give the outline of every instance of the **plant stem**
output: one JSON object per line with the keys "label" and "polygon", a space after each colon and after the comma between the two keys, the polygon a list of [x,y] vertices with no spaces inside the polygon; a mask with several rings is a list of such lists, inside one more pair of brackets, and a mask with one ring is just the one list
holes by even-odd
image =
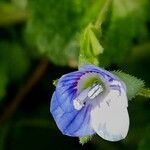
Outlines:
{"label": "plant stem", "polygon": [[150,98],[150,89],[146,88],[143,88],[139,93],[138,95],[143,96],[149,98]]}
{"label": "plant stem", "polygon": [[104,5],[98,16],[97,20],[95,24],[95,28],[99,29],[101,25],[104,21],[108,12],[110,7],[112,3],[112,0],[107,0]]}

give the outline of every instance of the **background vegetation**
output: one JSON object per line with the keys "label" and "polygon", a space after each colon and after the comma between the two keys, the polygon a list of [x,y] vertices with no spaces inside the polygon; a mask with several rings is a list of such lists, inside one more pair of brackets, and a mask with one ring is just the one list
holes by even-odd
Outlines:
{"label": "background vegetation", "polygon": [[[62,135],[57,128],[53,119],[49,111],[49,105],[54,88],[53,81],[64,74],[77,69],[80,39],[80,35],[87,25],[91,22],[95,21],[106,0],[16,0],[0,0],[0,150],[30,150],[34,149],[39,150],[43,149],[45,150],[53,148],[58,149],[66,149],[70,150],[83,149],[106,149],[110,150],[127,149],[147,150],[150,149],[150,100],[139,96],[129,101],[130,129],[127,138],[123,141],[114,143],[105,141],[96,135],[92,141],[83,146],[78,143],[78,138],[73,138]],[[103,53],[100,57],[100,66],[104,67],[109,70],[121,70],[144,80],[147,86],[150,87],[150,73],[149,69],[150,63],[150,17],[149,12],[150,4],[150,0],[113,0],[112,4],[108,13],[105,21],[102,25],[102,33],[99,39],[104,49]]]}

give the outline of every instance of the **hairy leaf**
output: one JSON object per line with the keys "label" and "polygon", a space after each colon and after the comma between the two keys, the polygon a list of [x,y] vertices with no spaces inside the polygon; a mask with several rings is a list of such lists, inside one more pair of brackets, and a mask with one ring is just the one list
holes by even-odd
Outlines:
{"label": "hairy leaf", "polygon": [[114,71],[113,73],[119,77],[122,81],[124,81],[125,84],[127,89],[127,95],[129,99],[130,100],[140,93],[140,92],[144,86],[144,82],[141,80],[135,77],[128,74],[124,73],[120,71]]}

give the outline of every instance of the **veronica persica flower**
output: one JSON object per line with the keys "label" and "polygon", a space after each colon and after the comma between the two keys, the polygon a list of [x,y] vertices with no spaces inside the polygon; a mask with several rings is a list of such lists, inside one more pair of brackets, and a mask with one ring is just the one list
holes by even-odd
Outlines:
{"label": "veronica persica flower", "polygon": [[81,137],[91,135],[96,133],[104,139],[111,141],[118,141],[125,138],[127,134],[129,126],[129,118],[127,109],[128,105],[128,102],[126,94],[126,88],[124,83],[117,77],[111,73],[107,71],[97,67],[93,65],[85,65],[77,71],[63,75],[58,81],[55,92],[54,92],[52,97],[51,102],[50,110],[57,125],[63,134],[70,136]]}

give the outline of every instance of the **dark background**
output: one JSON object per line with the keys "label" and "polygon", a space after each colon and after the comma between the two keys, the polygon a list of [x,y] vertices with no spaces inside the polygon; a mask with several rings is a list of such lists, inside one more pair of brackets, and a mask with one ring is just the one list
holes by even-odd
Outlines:
{"label": "dark background", "polygon": [[[106,0],[48,0],[0,0],[0,150],[29,150],[33,149],[40,150],[54,149],[63,150],[91,149],[112,150],[127,149],[148,150],[150,146],[149,142],[150,138],[150,103],[149,99],[138,96],[129,101],[130,128],[127,137],[123,141],[117,142],[108,142],[97,136],[96,136],[88,143],[83,146],[80,144],[78,138],[69,137],[61,134],[54,121],[49,111],[50,100],[55,88],[52,82],[64,74],[77,69],[79,49],[79,35],[89,23],[95,21]],[[122,0],[120,1],[114,0],[105,21],[102,26],[102,35],[99,40],[104,48],[104,53],[99,57],[100,66],[104,67],[109,70],[120,70],[144,80],[147,87],[150,87],[150,73],[149,69],[150,63],[150,21],[149,10],[150,4],[149,0]]]}

